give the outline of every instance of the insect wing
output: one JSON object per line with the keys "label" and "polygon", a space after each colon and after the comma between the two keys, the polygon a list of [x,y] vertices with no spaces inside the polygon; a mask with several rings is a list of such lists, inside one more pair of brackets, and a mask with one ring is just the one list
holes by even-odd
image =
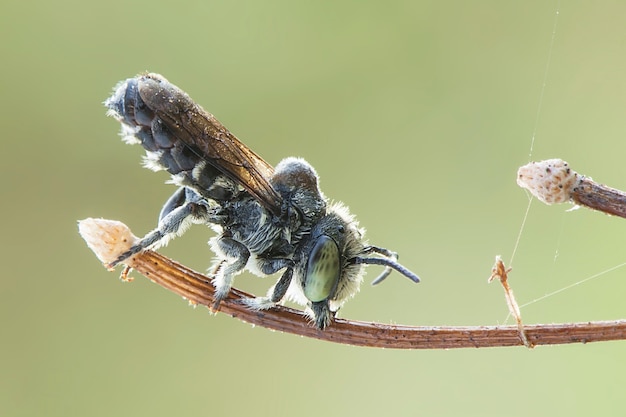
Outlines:
{"label": "insect wing", "polygon": [[145,104],[164,124],[168,132],[186,145],[201,158],[238,183],[264,206],[276,215],[280,214],[282,199],[269,182],[274,172],[274,168],[240,141],[213,116],[193,101],[187,94],[158,74],[146,74],[139,77],[138,93]]}

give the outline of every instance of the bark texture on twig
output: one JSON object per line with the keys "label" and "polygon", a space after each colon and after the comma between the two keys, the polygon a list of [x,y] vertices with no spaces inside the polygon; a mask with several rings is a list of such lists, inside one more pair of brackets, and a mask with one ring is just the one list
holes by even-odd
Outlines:
{"label": "bark texture on twig", "polygon": [[[401,349],[443,349],[475,347],[524,346],[517,326],[412,326],[390,325],[339,319],[325,330],[318,330],[311,325],[300,311],[284,307],[259,312],[250,310],[236,301],[243,297],[250,297],[250,295],[234,289],[221,306],[221,312],[249,323],[275,330],[338,343],[361,346]],[[209,306],[213,303],[213,287],[205,275],[195,272],[160,254],[151,251],[147,251],[134,257],[128,262],[130,266],[156,283],[184,297],[194,303]],[[626,339],[626,320],[613,321],[563,324],[549,324],[525,325],[524,329],[529,342],[535,346],[539,345],[577,343]]]}
{"label": "bark texture on twig", "polygon": [[[338,319],[325,330],[320,330],[311,325],[302,312],[285,307],[278,307],[264,311],[254,311],[239,303],[240,298],[252,296],[234,288],[221,304],[220,311],[245,322],[271,329],[332,342],[360,346],[400,349],[443,349],[477,347],[524,346],[518,326],[413,326],[393,325]],[[146,251],[130,258],[126,264],[152,281],[196,304],[211,306],[214,300],[214,288],[207,277],[155,252]],[[580,343],[626,339],[626,320],[580,323],[523,325],[523,331],[527,338],[526,344],[533,346],[551,344]],[[124,225],[118,222],[90,219],[79,223],[81,234],[104,264],[127,246],[132,244],[134,237]]]}
{"label": "bark texture on twig", "polygon": [[[251,295],[234,289],[220,307],[220,311],[245,322],[271,329],[332,342],[360,346],[399,349],[444,349],[473,347],[524,346],[517,326],[405,326],[363,322],[339,319],[325,330],[318,330],[311,325],[300,311],[285,307],[279,307],[265,311],[253,311],[238,303],[237,300]],[[133,257],[127,264],[154,282],[194,303],[209,306],[213,303],[213,287],[206,276],[190,269],[156,252],[147,251]],[[534,346],[573,343],[582,343],[611,340],[626,340],[626,320],[581,323],[525,325],[524,330],[529,342]]]}

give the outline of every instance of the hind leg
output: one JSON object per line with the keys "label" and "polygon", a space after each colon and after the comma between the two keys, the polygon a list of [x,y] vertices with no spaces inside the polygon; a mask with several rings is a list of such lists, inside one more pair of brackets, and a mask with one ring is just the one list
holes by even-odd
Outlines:
{"label": "hind leg", "polygon": [[182,235],[193,223],[205,223],[215,216],[214,210],[209,207],[207,202],[201,196],[187,188],[180,188],[168,199],[161,212],[157,228],[147,234],[127,251],[120,255],[117,259],[110,263],[107,267],[112,268],[121,263],[130,257],[148,248],[157,248],[166,245],[172,238]]}

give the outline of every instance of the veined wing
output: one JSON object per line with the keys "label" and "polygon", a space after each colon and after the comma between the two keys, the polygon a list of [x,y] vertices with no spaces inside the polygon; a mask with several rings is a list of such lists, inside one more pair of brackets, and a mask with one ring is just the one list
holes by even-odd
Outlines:
{"label": "veined wing", "polygon": [[[276,215],[280,215],[282,199],[269,182],[274,172],[274,168],[240,141],[213,116],[192,100],[187,94],[158,74],[148,73],[122,82],[117,88],[115,93],[105,103],[118,120],[136,130],[135,135],[140,135],[142,131],[152,135],[149,141],[138,138],[145,148],[155,147],[159,150],[169,150],[174,156],[171,163],[160,161],[160,165],[173,175],[179,174],[181,165],[189,164],[189,160],[198,159],[206,162],[231,179],[239,184],[264,206]],[[182,142],[184,150],[176,151]],[[182,155],[175,162],[176,153]],[[193,157],[188,159],[185,155]]]}

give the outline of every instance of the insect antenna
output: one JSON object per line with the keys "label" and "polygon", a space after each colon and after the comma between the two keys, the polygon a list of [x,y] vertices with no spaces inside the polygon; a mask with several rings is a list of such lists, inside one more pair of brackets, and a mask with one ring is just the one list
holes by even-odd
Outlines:
{"label": "insect antenna", "polygon": [[375,253],[385,256],[383,257],[375,257],[357,256],[350,259],[349,262],[354,264],[358,264],[381,265],[386,267],[382,273],[377,278],[372,281],[372,285],[377,285],[389,276],[394,269],[411,280],[416,283],[420,282],[420,278],[416,274],[397,262],[398,255],[395,253],[383,248],[372,246],[367,246],[363,252],[363,254]]}

